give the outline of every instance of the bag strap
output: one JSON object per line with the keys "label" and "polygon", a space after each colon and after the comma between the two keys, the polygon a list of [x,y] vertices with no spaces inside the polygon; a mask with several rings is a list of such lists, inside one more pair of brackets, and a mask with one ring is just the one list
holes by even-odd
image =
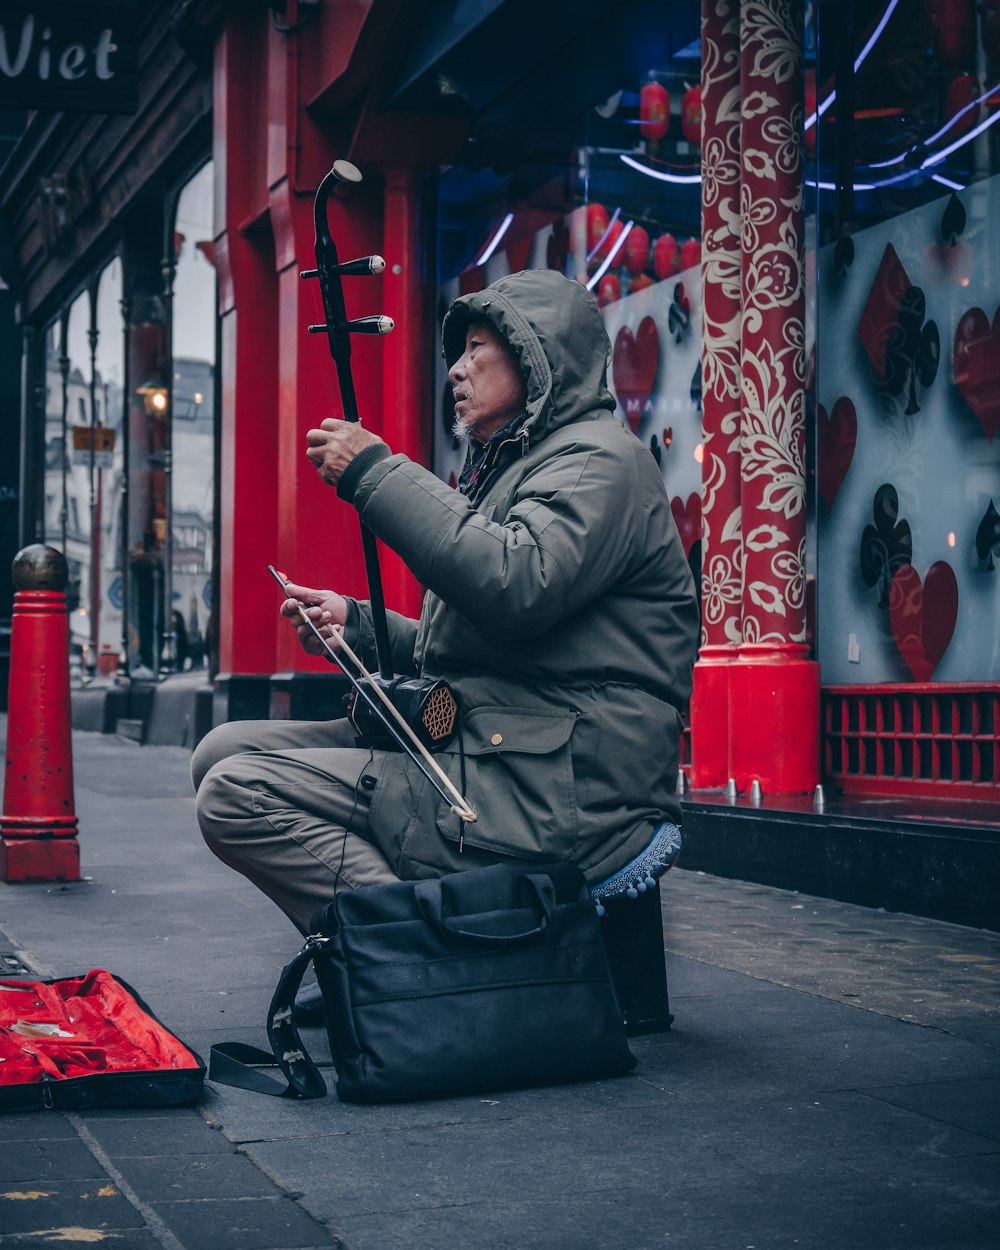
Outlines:
{"label": "bag strap", "polygon": [[[303,1044],[294,1020],[294,1001],[305,972],[319,948],[330,939],[310,935],[301,951],[282,971],[269,1006],[267,1029],[271,1052],[240,1042],[220,1043],[211,1047],[208,1078],[220,1083],[274,1096],[305,1099],[323,1097],[327,1092],[325,1081]],[[262,1066],[278,1066],[286,1079],[286,1086],[258,1069]]]}

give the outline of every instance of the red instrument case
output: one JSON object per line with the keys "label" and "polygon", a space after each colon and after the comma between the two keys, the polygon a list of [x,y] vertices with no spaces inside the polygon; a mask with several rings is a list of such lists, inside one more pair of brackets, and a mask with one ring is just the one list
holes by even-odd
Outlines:
{"label": "red instrument case", "polygon": [[105,970],[92,970],[79,977],[50,981],[0,980],[0,1111],[45,1108],[74,1111],[97,1107],[170,1107],[194,1103],[203,1092],[205,1067],[199,1056],[176,1038],[153,1015],[131,987]]}

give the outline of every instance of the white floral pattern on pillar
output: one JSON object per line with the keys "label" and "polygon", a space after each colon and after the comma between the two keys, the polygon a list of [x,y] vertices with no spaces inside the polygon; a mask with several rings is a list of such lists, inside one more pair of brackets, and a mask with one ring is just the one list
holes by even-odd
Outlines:
{"label": "white floral pattern on pillar", "polygon": [[704,456],[702,466],[702,644],[736,644],[741,641],[742,553],[741,524],[740,416],[741,267],[740,258],[740,69],[738,0],[703,0],[701,24],[702,63],[701,82],[703,117],[702,148],[702,265],[703,291],[702,387]]}
{"label": "white floral pattern on pillar", "polygon": [[743,0],[740,10],[742,315],[740,369],[742,399],[741,440],[742,529],[746,535],[743,556],[742,636],[743,643],[798,643],[806,637],[804,582],[805,511],[804,272],[802,196],[802,0]]}

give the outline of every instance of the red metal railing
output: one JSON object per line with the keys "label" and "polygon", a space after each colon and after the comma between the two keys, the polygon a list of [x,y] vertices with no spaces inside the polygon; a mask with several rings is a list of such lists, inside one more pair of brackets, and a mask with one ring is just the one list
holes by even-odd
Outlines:
{"label": "red metal railing", "polygon": [[1000,794],[1000,684],[923,684],[907,686],[831,686],[822,689],[822,769],[825,779],[850,792],[868,791],[974,799],[991,798]]}

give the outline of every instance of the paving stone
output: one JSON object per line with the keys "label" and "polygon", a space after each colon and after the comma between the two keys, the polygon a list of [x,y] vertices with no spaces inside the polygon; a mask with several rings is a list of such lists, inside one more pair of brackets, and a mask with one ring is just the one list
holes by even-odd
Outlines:
{"label": "paving stone", "polygon": [[[675,868],[661,886],[666,950],[779,984],[840,1000],[850,994],[852,1005],[918,1023],[933,1025],[1000,1045],[1000,934],[902,914],[890,913]],[[740,917],[740,928],[733,924],[734,913]]]}
{"label": "paving stone", "polygon": [[148,1230],[139,1228],[111,1229],[104,1227],[97,1229],[78,1226],[60,1226],[22,1234],[0,1235],[0,1250],[26,1250],[30,1247],[34,1250],[55,1243],[72,1246],[100,1244],[106,1250],[163,1250],[163,1242]]}
{"label": "paving stone", "polygon": [[[278,1198],[220,1199],[154,1204],[156,1213],[185,1246],[205,1250],[316,1250],[345,1245],[340,1240],[287,1196]],[[211,1229],[211,1241],[205,1239],[206,1229]]]}
{"label": "paving stone", "polygon": [[[77,1134],[74,1128],[62,1114],[52,1111],[30,1111],[0,1113],[0,1143],[34,1142],[56,1139],[77,1139]],[[0,1149],[0,1156],[17,1147],[4,1144]]]}
{"label": "paving stone", "polygon": [[[65,1181],[69,1179],[100,1178],[106,1174],[84,1143],[76,1137],[72,1139],[55,1138],[32,1141],[19,1140],[14,1148],[0,1150],[0,1185],[7,1187],[14,1183],[34,1182],[41,1183],[51,1180]],[[37,1112],[39,1119],[43,1124],[45,1112]]]}
{"label": "paving stone", "polygon": [[878,1246],[880,1250],[994,1250],[993,1233],[966,1217],[903,1206],[901,1195],[857,1176],[840,1176],[827,1170],[804,1169],[777,1177],[758,1177],[749,1165],[724,1188],[716,1180],[686,1183],[675,1180],[671,1164],[681,1150],[663,1149],[658,1165],[647,1168],[643,1182],[573,1194],[572,1200],[524,1198],[513,1192],[504,1204],[472,1203],[422,1209],[409,1208],[344,1219],[341,1228],[352,1246],[373,1250],[437,1250],[445,1246],[475,1246],[480,1250],[599,1250],[663,1250],[669,1246],[688,1250],[852,1250],[859,1246]]}
{"label": "paving stone", "polygon": [[232,1146],[220,1132],[214,1130],[195,1110],[176,1109],[170,1116],[151,1117],[136,1113],[130,1116],[99,1118],[90,1113],[79,1117],[110,1159],[170,1156],[182,1155],[186,1157],[232,1153]]}
{"label": "paving stone", "polygon": [[173,1157],[162,1154],[154,1156],[119,1156],[113,1161],[121,1175],[144,1202],[152,1203],[182,1199],[273,1197],[278,1193],[274,1183],[257,1169],[250,1160],[231,1151],[226,1154],[202,1154],[185,1157]]}
{"label": "paving stone", "polygon": [[[145,1220],[105,1175],[90,1182],[69,1182],[61,1178],[57,1182],[11,1185],[5,1182],[0,1193],[0,1230],[4,1233],[34,1233],[37,1245],[46,1241],[40,1230],[72,1227],[94,1230],[143,1228]],[[89,1240],[100,1241],[96,1235]]]}
{"label": "paving stone", "polygon": [[[885,1087],[866,1091],[872,1098],[883,1100],[895,1106],[907,1108],[944,1125],[954,1126],[978,1134],[994,1143],[1000,1143],[1000,1119],[996,1113],[1000,1103],[1000,1076],[990,1079],[958,1081],[944,1080],[929,1084]],[[998,1155],[998,1182],[1000,1182],[1000,1155]]]}

